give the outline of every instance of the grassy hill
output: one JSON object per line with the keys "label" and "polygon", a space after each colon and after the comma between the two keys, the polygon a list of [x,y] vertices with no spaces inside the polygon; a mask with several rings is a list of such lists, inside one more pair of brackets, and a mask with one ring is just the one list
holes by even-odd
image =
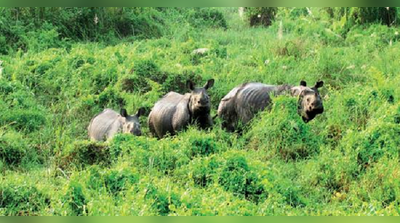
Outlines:
{"label": "grassy hill", "polygon": [[[21,9],[15,12],[2,8],[2,15],[0,33],[0,84],[0,215],[399,215],[400,189],[400,88],[400,58],[399,27],[395,24],[388,26],[379,22],[351,22],[351,18],[333,16],[328,8],[279,8],[271,26],[250,27],[247,18],[240,18],[236,8],[176,9],[97,9],[78,11],[58,9],[41,14],[40,9]],[[215,78],[215,86],[209,90],[212,102],[212,116],[216,113],[219,100],[235,86],[249,81],[271,84],[299,84],[302,79],[312,86],[318,79],[326,82],[321,91],[325,112],[306,125],[296,113],[297,99],[285,96],[275,97],[273,109],[257,116],[242,135],[223,132],[218,119],[212,130],[202,131],[192,127],[176,136],[158,140],[150,136],[145,117],[141,117],[143,136],[119,135],[109,142],[97,143],[88,141],[87,128],[91,118],[105,108],[119,109],[124,106],[131,114],[144,105],[149,110],[160,97],[169,91],[186,92],[185,83],[190,78],[200,85],[210,78]],[[6,22],[18,12],[38,20],[21,19],[14,23]],[[53,23],[45,22],[47,13],[60,16]],[[196,55],[191,52],[199,48],[209,48],[206,54]],[[99,13],[110,13],[115,17],[108,17]],[[96,16],[101,27],[94,26]],[[73,20],[77,26],[66,27]]]}

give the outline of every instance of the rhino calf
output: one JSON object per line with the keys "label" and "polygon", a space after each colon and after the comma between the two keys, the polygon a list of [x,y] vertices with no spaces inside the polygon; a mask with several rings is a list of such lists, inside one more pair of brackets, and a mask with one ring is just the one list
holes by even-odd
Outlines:
{"label": "rhino calf", "polygon": [[214,85],[214,80],[210,79],[203,87],[196,88],[192,81],[188,81],[187,84],[191,92],[184,95],[174,92],[169,92],[155,104],[150,113],[148,119],[148,125],[151,133],[159,138],[163,138],[168,133],[172,135],[185,128],[191,123],[195,123],[202,128],[206,128],[212,126],[213,122],[210,116],[210,101],[207,90]]}
{"label": "rhino calf", "polygon": [[270,95],[272,94],[277,95],[288,93],[293,96],[298,97],[298,112],[301,116],[304,122],[310,122],[317,114],[321,114],[323,111],[323,103],[317,88],[323,87],[323,81],[319,81],[312,87],[307,87],[306,81],[301,81],[300,86],[280,85],[268,85],[260,83],[248,83],[240,85],[231,90],[221,101],[218,108],[218,115],[222,120],[222,127],[227,130],[232,132],[238,129],[238,123],[246,124],[253,118],[256,113],[270,107],[272,103]]}
{"label": "rhino calf", "polygon": [[138,136],[141,135],[141,128],[139,120],[139,117],[144,114],[144,108],[140,108],[136,114],[132,116],[128,115],[126,109],[121,109],[120,113],[110,109],[106,109],[102,112],[94,117],[91,121],[88,127],[88,133],[91,140],[97,141],[101,141],[106,139],[108,140],[114,137],[118,133],[122,132],[123,133],[130,133]]}

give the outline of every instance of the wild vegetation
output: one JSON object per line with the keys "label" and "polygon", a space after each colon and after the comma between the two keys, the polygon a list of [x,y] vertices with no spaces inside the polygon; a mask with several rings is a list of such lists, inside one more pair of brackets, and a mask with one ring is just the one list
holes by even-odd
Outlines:
{"label": "wild vegetation", "polygon": [[[296,8],[259,9],[270,13],[268,26],[250,26],[250,18],[257,9],[246,10],[242,19],[235,8],[0,8],[0,215],[400,215],[400,201],[400,74],[400,36],[396,8]],[[198,84],[212,78],[216,81],[208,93],[211,98],[211,116],[215,115],[219,100],[234,87],[245,82],[260,82],[270,84],[297,84],[302,80],[312,83],[322,79],[325,85],[320,90],[325,112],[306,124],[297,113],[297,99],[286,96],[273,97],[273,109],[258,114],[241,134],[224,132],[220,127],[221,123],[217,117],[213,129],[202,130],[193,126],[173,136],[158,140],[149,133],[146,117],[157,100],[168,91],[187,92],[186,82],[189,78]],[[146,107],[146,115],[141,116],[142,136],[119,134],[108,142],[90,142],[87,130],[91,118],[107,107],[118,111],[123,107],[132,115],[141,107]],[[204,54],[191,53],[198,48],[208,48]]]}

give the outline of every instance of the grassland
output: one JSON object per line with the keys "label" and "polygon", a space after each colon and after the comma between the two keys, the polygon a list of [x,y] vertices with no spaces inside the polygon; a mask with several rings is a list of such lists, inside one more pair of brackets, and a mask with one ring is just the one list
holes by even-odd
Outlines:
{"label": "grassland", "polygon": [[[347,26],[346,21],[330,17],[324,9],[311,7],[311,13],[301,13],[293,9],[280,9],[274,22],[268,27],[250,27],[245,19],[240,18],[235,8],[218,8],[224,17],[216,22],[207,22],[207,15],[200,19],[193,11],[190,17],[184,17],[184,10],[165,10],[162,15],[172,18],[164,22],[165,30],[154,38],[121,38],[110,42],[60,39],[60,32],[50,26],[36,33],[27,31],[25,49],[6,51],[0,59],[0,215],[399,215],[400,211],[400,87],[400,58],[399,27],[375,23]],[[277,97],[271,112],[262,112],[246,129],[242,136],[221,131],[219,119],[212,130],[202,131],[192,127],[176,136],[158,140],[150,136],[145,117],[141,118],[143,135],[139,137],[121,134],[109,142],[95,143],[88,141],[87,128],[91,118],[105,108],[120,109],[123,105],[131,114],[143,105],[149,109],[162,95],[171,90],[182,92],[187,91],[184,85],[188,77],[200,84],[210,78],[215,78],[215,86],[209,91],[212,101],[212,114],[215,114],[220,99],[236,85],[250,81],[274,84],[298,84],[302,79],[313,85],[319,79],[326,83],[321,91],[325,112],[306,125],[297,114],[296,99],[285,96]],[[202,55],[191,54],[196,48],[210,48],[209,53]]]}

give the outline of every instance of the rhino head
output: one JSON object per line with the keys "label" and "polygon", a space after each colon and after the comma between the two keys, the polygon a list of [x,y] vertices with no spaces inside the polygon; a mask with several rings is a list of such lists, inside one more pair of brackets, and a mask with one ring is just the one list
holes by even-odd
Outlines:
{"label": "rhino head", "polygon": [[316,115],[323,113],[324,109],[322,99],[319,93],[318,89],[322,87],[324,83],[323,81],[319,81],[312,87],[307,87],[307,86],[306,82],[302,80],[300,83],[300,86],[292,88],[292,94],[296,96],[298,95],[299,96],[298,101],[298,112],[301,117],[302,117],[303,121],[307,123],[316,117]]}
{"label": "rhino head", "polygon": [[128,115],[126,109],[122,108],[120,112],[120,114],[122,117],[123,118],[122,123],[122,129],[123,133],[129,133],[138,136],[142,135],[141,134],[141,126],[139,121],[139,117],[143,115],[145,111],[145,110],[143,107],[139,109],[135,115]]}
{"label": "rhino head", "polygon": [[207,81],[207,83],[202,87],[195,87],[195,85],[190,79],[187,83],[189,89],[191,90],[190,95],[189,106],[189,110],[192,114],[196,115],[207,114],[210,112],[211,105],[210,102],[210,98],[207,92],[207,90],[213,86],[214,84],[214,79],[211,79]]}

